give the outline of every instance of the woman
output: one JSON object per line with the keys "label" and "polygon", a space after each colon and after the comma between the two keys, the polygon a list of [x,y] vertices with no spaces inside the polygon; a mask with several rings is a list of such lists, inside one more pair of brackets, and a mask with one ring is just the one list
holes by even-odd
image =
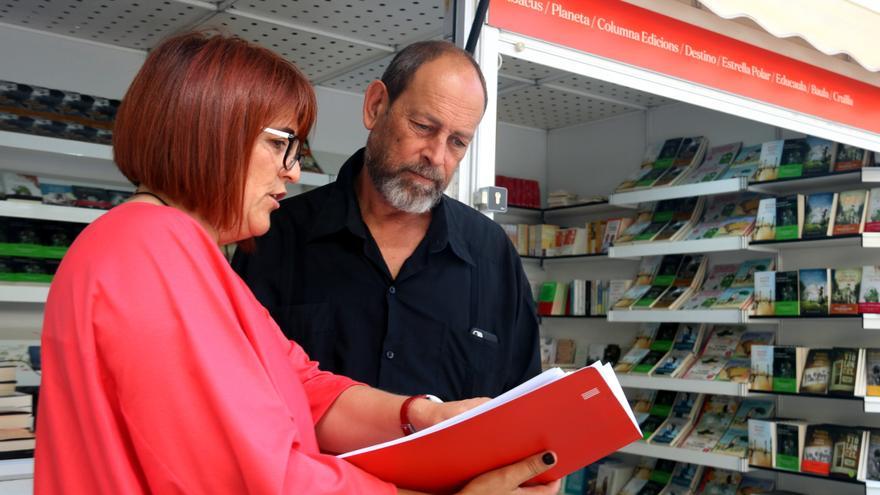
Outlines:
{"label": "woman", "polygon": [[[60,266],[46,304],[43,337],[44,366],[35,471],[35,492],[41,493],[395,493],[398,489],[331,455],[401,436],[400,413],[406,408],[411,425],[421,429],[476,405],[479,400],[440,404],[388,394],[319,370],[296,343],[289,342],[224,259],[218,246],[263,235],[288,183],[298,180],[301,142],[315,120],[315,96],[306,79],[294,66],[269,51],[234,38],[189,34],[167,40],[150,53],[119,108],[114,135],[114,157],[121,171],[139,188],[131,200],[102,216],[80,235]],[[518,485],[554,464],[553,454],[544,453],[474,479],[462,493],[502,493],[519,491]],[[558,483],[525,489],[535,493],[555,493]]]}

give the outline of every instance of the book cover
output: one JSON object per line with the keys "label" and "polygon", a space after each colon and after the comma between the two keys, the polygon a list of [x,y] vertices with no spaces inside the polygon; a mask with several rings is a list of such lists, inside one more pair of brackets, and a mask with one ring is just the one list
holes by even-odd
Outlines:
{"label": "book cover", "polygon": [[798,316],[800,313],[798,271],[782,271],[775,274],[775,289],[776,301],[774,307],[776,316]]}
{"label": "book cover", "polygon": [[832,395],[852,396],[855,390],[857,369],[859,358],[859,349],[853,348],[844,348],[834,347],[831,353],[831,376],[828,388],[828,393]]}
{"label": "book cover", "polygon": [[0,172],[0,183],[3,187],[3,193],[6,199],[22,200],[29,201],[42,201],[42,196],[39,180],[36,176],[32,175],[21,174],[13,172]]}
{"label": "book cover", "polygon": [[719,381],[727,381],[739,383],[749,383],[751,362],[749,357],[743,358],[732,358],[727,362],[719,374],[714,378]]}
{"label": "book cover", "polygon": [[634,221],[625,229],[623,231],[614,242],[613,245],[620,245],[634,242],[637,236],[641,234],[652,222],[652,211],[644,211],[639,213]]}
{"label": "book cover", "polygon": [[689,287],[672,286],[667,289],[655,303],[651,308],[655,310],[674,309],[675,305],[679,303],[682,298],[690,291]]}
{"label": "book cover", "polygon": [[800,471],[800,465],[801,453],[803,446],[803,437],[805,434],[805,424],[798,422],[776,422],[776,453],[775,458],[776,462],[775,469],[794,471]]}
{"label": "book cover", "polygon": [[559,283],[555,281],[549,281],[542,284],[540,290],[538,301],[537,311],[539,315],[552,315],[553,303],[556,297],[556,294],[559,288]]}
{"label": "book cover", "polygon": [[773,374],[774,346],[768,345],[757,345],[752,347],[751,358],[750,385],[750,389],[756,391],[773,391]]}
{"label": "book cover", "polygon": [[80,186],[72,186],[72,191],[75,197],[74,205],[80,207],[99,209],[108,209],[112,206],[109,200],[109,196],[107,191],[101,188]]}
{"label": "book cover", "polygon": [[773,455],[775,451],[775,423],[771,421],[751,419],[748,422],[749,450],[749,464],[756,466],[769,468],[773,468]]}
{"label": "book cover", "polygon": [[662,257],[661,262],[652,282],[652,285],[657,286],[669,286],[674,282],[677,274],[684,261],[685,257],[684,255],[667,255]]}
{"label": "book cover", "polygon": [[[678,462],[673,470],[669,485],[660,495],[686,495],[691,494],[699,482],[702,475],[703,467],[694,464]],[[600,495],[598,494],[585,494],[588,495]]]}
{"label": "book cover", "polygon": [[715,325],[704,345],[702,351],[702,356],[712,356],[729,357],[733,356],[735,352],[740,339],[746,330],[744,326],[734,325]]}
{"label": "book cover", "polygon": [[749,146],[743,146],[730,166],[721,176],[722,179],[741,177],[753,178],[759,166],[762,147],[761,144]]}
{"label": "book cover", "polygon": [[667,286],[660,286],[652,285],[648,291],[638,300],[631,306],[631,309],[650,309],[665,292],[671,287]]}
{"label": "book cover", "polygon": [[859,267],[856,268],[839,268],[831,270],[831,283],[832,281],[830,308],[830,314],[859,314],[858,299],[861,283],[862,269]]}
{"label": "book cover", "polygon": [[690,171],[695,161],[702,157],[697,155],[705,152],[703,145],[705,138],[701,137],[694,137],[692,138],[684,138],[675,159],[672,164],[667,170],[653,185],[653,187],[659,187],[674,184],[680,181],[683,175]]}
{"label": "book cover", "polygon": [[720,295],[710,309],[745,309],[749,307],[753,299],[754,287],[740,287],[738,288],[732,287],[727,289]]}
{"label": "book cover", "polygon": [[755,314],[759,316],[771,316],[775,315],[775,276],[776,272],[772,271],[759,271],[754,274],[755,286]]}
{"label": "book cover", "polygon": [[755,233],[754,240],[759,241],[770,241],[774,240],[776,235],[775,231],[776,217],[776,198],[765,198],[760,200],[758,212],[756,219]]}
{"label": "book cover", "polygon": [[806,158],[804,161],[803,170],[803,176],[814,176],[823,175],[831,172],[834,143],[827,139],[810,136],[805,139],[807,147]]}
{"label": "book cover", "polygon": [[678,154],[682,144],[685,138],[673,138],[665,141],[656,159],[652,165],[655,168],[665,169],[672,166]]}
{"label": "book cover", "polygon": [[869,190],[869,199],[867,209],[865,216],[866,218],[864,232],[880,232],[880,188],[873,188]]}
{"label": "book cover", "polygon": [[735,495],[742,478],[741,473],[713,468],[706,468],[703,475],[703,478],[696,493],[708,495]]}
{"label": "book cover", "polygon": [[746,457],[748,449],[748,430],[742,430],[729,428],[719,440],[713,449],[713,452],[726,455],[730,455],[738,457]]}
{"label": "book cover", "polygon": [[741,263],[738,267],[733,280],[729,287],[736,288],[743,287],[754,288],[754,276],[755,272],[773,270],[775,267],[775,262],[773,258],[760,258],[747,260]]}
{"label": "book cover", "polygon": [[627,310],[647,293],[653,287],[649,285],[634,285],[627,290],[613,306],[613,310]]}
{"label": "book cover", "polygon": [[804,225],[802,235],[803,239],[818,238],[822,238],[831,235],[831,221],[834,204],[835,194],[829,192],[827,193],[816,193],[806,196],[805,203]]}
{"label": "book cover", "polygon": [[727,358],[716,356],[703,356],[698,359],[691,367],[683,377],[685,379],[708,380],[714,380],[723,369],[727,361]]}
{"label": "book cover", "polygon": [[659,376],[674,377],[678,374],[692,362],[694,358],[693,352],[687,351],[681,351],[673,350],[667,354],[664,358],[659,361],[656,367],[651,373],[652,376]]}
{"label": "book cover", "polygon": [[694,352],[700,342],[705,329],[702,324],[694,323],[681,323],[678,328],[673,345],[674,350]]}
{"label": "book cover", "polygon": [[733,397],[714,395],[705,399],[697,425],[691,431],[680,447],[709,453],[715,446],[732,422],[739,405],[739,399]]}
{"label": "book cover", "polygon": [[623,355],[614,367],[614,371],[620,373],[628,373],[651,351],[647,348],[639,348],[633,347]]}
{"label": "book cover", "polygon": [[73,192],[72,186],[68,184],[50,183],[43,179],[40,183],[40,187],[43,203],[48,204],[64,206],[73,206],[75,199]]}
{"label": "book cover", "polygon": [[597,490],[593,495],[607,495],[618,494],[632,477],[634,467],[618,461],[606,461],[600,466],[596,484]]}
{"label": "book cover", "polygon": [[880,397],[880,349],[866,349],[866,395],[873,397]]}
{"label": "book cover", "polygon": [[876,430],[871,430],[868,437],[869,446],[868,450],[869,454],[867,460],[866,478],[869,480],[880,481],[880,455],[877,454],[880,452],[880,431]]}
{"label": "book cover", "polygon": [[[744,476],[737,490],[736,495],[771,495],[776,485],[774,479],[769,479]],[[775,494],[779,495],[783,494]]]}
{"label": "book cover", "polygon": [[867,265],[862,267],[862,278],[859,299],[859,311],[862,313],[880,313],[880,266],[872,265]]}
{"label": "book cover", "polygon": [[798,390],[799,383],[797,378],[797,348],[790,346],[778,346],[774,348],[773,365],[773,391],[778,392],[796,394]]}
{"label": "book cover", "polygon": [[[610,366],[597,364],[568,374],[556,368],[543,373],[519,386],[465,413],[405,437],[345,454],[339,457],[382,479],[408,488],[429,492],[452,491],[462,486],[476,475],[500,467],[544,449],[553,450],[557,455],[557,463],[551,469],[532,479],[531,483],[542,483],[557,479],[605,456],[636,440],[641,436],[623,392]],[[586,416],[594,418],[588,422],[581,421]],[[551,403],[557,407],[544,407]]]}
{"label": "book cover", "polygon": [[657,365],[660,360],[666,355],[668,351],[649,350],[649,352],[634,366],[630,372],[634,374],[649,374]]}
{"label": "book cover", "polygon": [[799,272],[799,284],[800,314],[803,316],[823,316],[828,315],[829,307],[829,292],[828,269],[821,268],[819,269],[801,269]]}
{"label": "book cover", "polygon": [[739,430],[747,430],[749,421],[753,419],[768,419],[773,417],[775,413],[775,402],[770,399],[765,399],[747,398],[742,401],[737,409],[729,428]]}
{"label": "book cover", "polygon": [[838,143],[835,150],[833,169],[834,172],[843,172],[861,169],[867,157],[867,153],[864,149],[842,143]]}
{"label": "book cover", "polygon": [[861,459],[862,443],[863,434],[862,430],[854,428],[838,427],[833,430],[833,437],[834,443],[832,451],[832,457],[830,471],[831,476],[854,480],[857,476]]}
{"label": "book cover", "polygon": [[832,358],[830,349],[818,349],[814,348],[809,350],[802,378],[800,389],[802,393],[823,394],[827,393],[830,380]]}
{"label": "book cover", "polygon": [[742,142],[738,142],[715,147],[709,149],[702,164],[682,180],[683,184],[706,182],[720,179],[726,171],[735,158],[741,146]]}
{"label": "book cover", "polygon": [[801,468],[802,472],[811,473],[826,476],[830,475],[830,469],[832,458],[833,442],[832,429],[825,425],[809,425],[808,424]]}
{"label": "book cover", "polygon": [[784,144],[784,140],[775,140],[766,142],[761,145],[761,152],[759,160],[759,165],[754,178],[755,182],[761,182],[775,180],[778,178],[778,172]]}
{"label": "book cover", "polygon": [[865,221],[865,209],[867,197],[867,190],[854,190],[852,191],[843,191],[838,194],[838,200],[834,218],[833,235],[857,234],[862,232]]}
{"label": "book cover", "polygon": [[782,154],[779,165],[778,178],[783,179],[802,177],[804,171],[804,166],[809,148],[806,139],[802,138],[786,139],[783,147]]}
{"label": "book cover", "polygon": [[740,338],[733,356],[736,357],[747,358],[751,356],[752,347],[760,345],[772,345],[775,341],[775,331],[771,330],[753,330],[751,331],[746,331]]}
{"label": "book cover", "polygon": [[800,226],[802,222],[803,197],[800,195],[791,195],[776,198],[776,215],[775,230],[776,240],[791,240],[800,238]]}

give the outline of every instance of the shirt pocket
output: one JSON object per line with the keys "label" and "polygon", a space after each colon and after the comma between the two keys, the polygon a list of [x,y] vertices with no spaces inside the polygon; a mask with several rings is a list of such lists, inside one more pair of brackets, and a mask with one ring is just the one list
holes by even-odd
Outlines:
{"label": "shirt pocket", "polygon": [[501,392],[497,389],[503,375],[500,356],[501,348],[498,336],[489,330],[471,328],[448,332],[447,357],[456,360],[464,373],[464,382],[458,387],[460,394],[459,399],[481,396],[494,396]]}
{"label": "shirt pocket", "polygon": [[322,369],[331,369],[335,366],[334,357],[335,327],[332,321],[330,303],[307,303],[306,304],[290,305],[283,308],[284,324],[282,328],[285,334],[303,348],[311,359],[319,362]]}

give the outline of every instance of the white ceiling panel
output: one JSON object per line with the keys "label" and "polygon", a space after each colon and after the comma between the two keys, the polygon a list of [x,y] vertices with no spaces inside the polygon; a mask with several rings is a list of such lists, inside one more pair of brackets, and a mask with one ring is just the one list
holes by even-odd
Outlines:
{"label": "white ceiling panel", "polygon": [[633,108],[587,97],[577,94],[534,85],[530,85],[500,95],[498,102],[498,117],[500,121],[542,129],[553,129],[571,126],[635,111]]}
{"label": "white ceiling panel", "polygon": [[171,0],[102,0],[98,1],[68,0],[0,0],[0,21],[33,29],[136,49],[147,49],[166,36],[188,27],[210,14],[212,10],[201,6],[182,3]]}
{"label": "white ceiling panel", "polygon": [[321,81],[319,85],[355,93],[363,93],[371,81],[380,79],[394,55],[389,55],[377,61],[349,71],[342,75]]}

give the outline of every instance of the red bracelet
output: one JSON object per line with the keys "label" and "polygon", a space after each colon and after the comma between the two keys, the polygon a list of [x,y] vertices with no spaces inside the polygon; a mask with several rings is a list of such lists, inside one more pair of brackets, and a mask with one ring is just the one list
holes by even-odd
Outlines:
{"label": "red bracelet", "polygon": [[409,397],[402,404],[400,410],[400,421],[402,430],[405,436],[416,432],[416,430],[409,418],[409,410],[412,402],[417,399],[429,399],[428,395],[423,394]]}

